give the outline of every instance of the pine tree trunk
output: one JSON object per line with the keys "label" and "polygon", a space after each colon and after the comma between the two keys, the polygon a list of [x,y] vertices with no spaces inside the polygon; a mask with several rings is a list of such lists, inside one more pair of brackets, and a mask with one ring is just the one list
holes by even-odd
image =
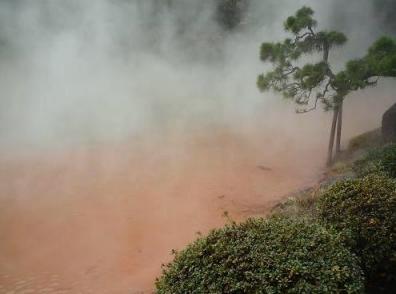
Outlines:
{"label": "pine tree trunk", "polygon": [[337,131],[336,148],[336,155],[340,155],[339,154],[341,151],[341,139],[342,133],[343,115],[343,102],[341,102],[339,106],[338,114],[337,127]]}
{"label": "pine tree trunk", "polygon": [[334,147],[335,135],[338,117],[338,113],[339,113],[338,107],[335,107],[333,111],[333,117],[330,135],[329,141],[328,152],[327,162],[327,166],[329,166],[332,164],[333,160],[333,151]]}

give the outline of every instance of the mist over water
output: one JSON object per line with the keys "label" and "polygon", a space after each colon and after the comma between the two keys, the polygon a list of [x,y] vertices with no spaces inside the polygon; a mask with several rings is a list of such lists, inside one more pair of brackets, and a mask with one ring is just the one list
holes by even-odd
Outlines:
{"label": "mist over water", "polygon": [[[347,60],[361,56],[377,37],[392,30],[370,0],[338,1],[250,0],[242,24],[233,30],[227,30],[216,21],[216,0],[95,0],[12,0],[1,0],[0,5],[0,283],[0,291],[9,290],[22,281],[39,291],[53,279],[52,290],[88,293],[131,293],[150,290],[163,262],[170,260],[170,249],[181,248],[196,237],[196,232],[205,232],[224,223],[223,212],[227,211],[237,220],[266,213],[287,193],[313,183],[321,176],[331,115],[320,110],[306,115],[295,115],[294,105],[272,93],[260,93],[255,84],[257,75],[269,68],[259,62],[259,46],[264,41],[275,41],[284,39],[283,20],[304,4],[314,9],[321,28],[339,29],[349,36],[350,43],[330,55],[337,69]],[[349,137],[380,126],[381,114],[395,101],[393,80],[382,80],[378,87],[350,95],[345,104],[344,146]],[[268,167],[268,172],[258,169],[259,165]]]}
{"label": "mist over water", "polygon": [[[332,1],[318,4],[314,1],[263,1],[251,0],[243,25],[234,32],[224,32],[215,19],[215,1],[105,1],[2,1],[0,5],[1,75],[0,86],[2,90],[0,125],[0,141],[2,147],[26,147],[70,144],[124,139],[140,133],[154,132],[161,128],[167,127],[171,129],[221,124],[236,128],[259,110],[268,113],[279,101],[258,93],[255,86],[256,75],[265,69],[258,59],[258,47],[263,40],[280,40],[284,35],[282,28],[282,20],[303,4],[311,5],[315,9],[323,27],[337,28],[337,23],[333,23]],[[336,54],[337,60],[362,55],[371,42],[381,33],[376,19],[372,16],[370,1],[351,1],[343,14],[336,13],[338,18],[343,19],[343,29],[351,39],[350,45]]]}

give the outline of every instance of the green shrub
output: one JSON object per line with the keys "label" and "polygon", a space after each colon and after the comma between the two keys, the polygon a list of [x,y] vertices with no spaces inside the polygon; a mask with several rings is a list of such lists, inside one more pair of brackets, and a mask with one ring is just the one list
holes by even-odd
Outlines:
{"label": "green shrub", "polygon": [[354,179],[342,181],[333,185],[322,194],[318,202],[318,214],[319,218],[341,231],[347,243],[351,248],[361,259],[362,267],[370,281],[382,274],[392,275],[392,271],[396,269],[396,183],[393,179],[380,175],[373,174],[360,179]]}
{"label": "green shrub", "polygon": [[316,204],[318,191],[318,187],[313,187],[306,189],[302,190],[289,195],[289,196],[285,201],[278,204],[272,209],[271,214],[274,216],[303,219],[307,220],[307,221],[315,219],[316,215]]}
{"label": "green shrub", "polygon": [[396,144],[392,144],[384,147],[371,150],[363,159],[359,160],[354,164],[353,169],[357,175],[362,177],[369,174],[374,173],[382,173],[392,178],[396,178]]}
{"label": "green shrub", "polygon": [[208,236],[198,239],[184,250],[176,254],[173,262],[164,267],[162,277],[156,280],[157,293],[310,293],[362,293],[362,277],[357,258],[353,255],[342,244],[338,235],[331,230],[326,229],[318,224],[292,220],[278,217],[267,220],[259,219],[251,219],[241,224],[230,224],[221,229],[212,231]]}
{"label": "green shrub", "polygon": [[381,129],[377,129],[359,135],[351,139],[349,142],[347,150],[350,153],[356,152],[356,151],[364,149],[376,148],[380,146],[381,145],[383,141]]}

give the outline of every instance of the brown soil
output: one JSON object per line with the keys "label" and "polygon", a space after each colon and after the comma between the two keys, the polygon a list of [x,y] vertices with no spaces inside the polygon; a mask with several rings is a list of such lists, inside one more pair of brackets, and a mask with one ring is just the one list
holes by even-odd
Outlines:
{"label": "brown soil", "polygon": [[58,152],[3,156],[0,162],[0,293],[151,293],[155,276],[160,274],[161,264],[171,260],[170,249],[179,249],[196,237],[197,232],[204,232],[224,224],[223,212],[227,210],[233,219],[240,220],[253,215],[263,215],[286,193],[314,182],[318,173],[312,151],[292,150],[288,144],[274,150],[262,148],[270,143],[251,135],[242,136],[223,131],[212,131],[210,136],[191,135],[159,137],[155,139],[136,138],[125,144],[88,147]]}

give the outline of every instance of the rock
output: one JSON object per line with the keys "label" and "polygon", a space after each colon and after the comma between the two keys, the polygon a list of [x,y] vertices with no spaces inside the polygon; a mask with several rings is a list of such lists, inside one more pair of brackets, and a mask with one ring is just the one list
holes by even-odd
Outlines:
{"label": "rock", "polygon": [[383,116],[382,123],[382,132],[383,138],[385,142],[396,142],[396,104],[395,104],[385,112]]}
{"label": "rock", "polygon": [[260,165],[256,167],[264,171],[272,171],[272,168],[266,166]]}

